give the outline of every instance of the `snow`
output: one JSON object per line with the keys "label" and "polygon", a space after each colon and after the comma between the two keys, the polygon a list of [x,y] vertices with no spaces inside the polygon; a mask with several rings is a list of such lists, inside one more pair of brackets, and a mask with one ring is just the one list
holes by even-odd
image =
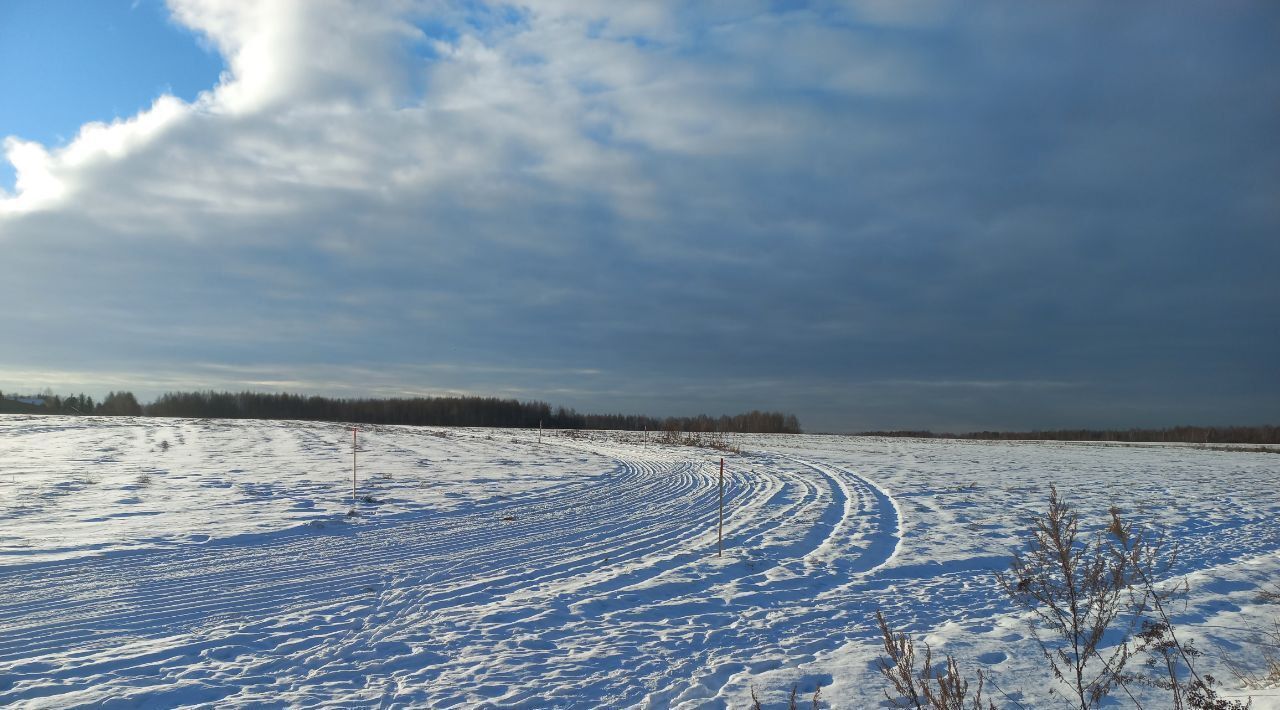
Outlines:
{"label": "snow", "polygon": [[1055,701],[1021,618],[999,593],[990,576],[1004,567],[1029,516],[1043,510],[1050,483],[1097,521],[1116,503],[1137,521],[1166,526],[1183,551],[1176,571],[1191,583],[1190,601],[1175,619],[1207,652],[1204,663],[1232,694],[1253,692],[1255,708],[1280,707],[1278,688],[1248,691],[1232,686],[1221,653],[1245,654],[1245,640],[1280,611],[1257,600],[1259,589],[1280,582],[1280,455],[1187,447],[919,440],[823,436],[739,436],[744,453],[727,455],[725,556],[716,556],[719,451],[643,443],[642,434],[594,432],[573,436],[522,430],[360,427],[359,502],[352,503],[350,427],[326,423],[5,416],[0,425],[0,705],[21,707],[116,706],[744,707],[754,686],[767,706],[783,703],[792,683],[839,709],[881,705],[873,613],[958,659],[964,669],[987,668],[1003,691],[1031,708]]}

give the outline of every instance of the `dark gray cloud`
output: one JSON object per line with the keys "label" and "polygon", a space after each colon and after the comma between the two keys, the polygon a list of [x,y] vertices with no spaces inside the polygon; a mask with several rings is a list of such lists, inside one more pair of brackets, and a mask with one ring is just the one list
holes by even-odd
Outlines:
{"label": "dark gray cloud", "polygon": [[[810,429],[1111,426],[1280,421],[1280,289],[1272,273],[1280,255],[1280,54],[1274,43],[1280,12],[1272,3],[871,3],[666,7],[544,2],[493,11],[467,6],[374,13],[362,5],[308,3],[306,19],[270,10],[218,13],[213,0],[175,3],[179,19],[210,35],[236,73],[195,103],[163,102],[131,123],[89,131],[69,147],[26,162],[29,192],[0,205],[0,246],[6,255],[0,298],[15,305],[0,316],[0,387],[124,383],[148,394],[178,386],[252,386],[348,393],[467,391],[544,398],[586,409],[683,413],[777,406],[796,412]],[[314,61],[309,50],[338,38],[352,61]]]}

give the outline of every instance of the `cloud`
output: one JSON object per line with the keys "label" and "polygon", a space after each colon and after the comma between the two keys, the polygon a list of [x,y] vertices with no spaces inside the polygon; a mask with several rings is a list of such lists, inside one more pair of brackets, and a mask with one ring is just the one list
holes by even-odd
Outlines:
{"label": "cloud", "polygon": [[50,203],[61,197],[64,191],[64,186],[50,171],[50,156],[43,146],[37,143],[24,141],[11,136],[4,140],[4,151],[5,157],[13,167],[16,175],[15,186],[17,194],[10,197],[0,191],[0,209],[14,212],[28,210]]}
{"label": "cloud", "polygon": [[[1277,416],[1275,385],[1244,394],[1280,351],[1276,280],[1280,143],[1271,135],[1280,101],[1276,51],[1264,30],[1276,13],[1267,3],[1241,3],[1228,12],[1185,3],[1173,11],[1090,3],[1054,8],[1010,2],[975,8],[952,2],[708,3],[517,2],[235,2],[172,0],[172,17],[221,53],[228,72],[190,103],[167,95],[128,120],[88,124],[63,148],[7,137],[4,152],[18,174],[14,195],[0,195],[1,299],[21,305],[0,316],[1,355],[13,372],[166,373],[166,386],[209,381],[194,362],[270,370],[259,382],[323,383],[343,367],[405,374],[405,386],[446,390],[483,386],[595,408],[681,413],[704,407],[788,406],[828,427],[964,423],[962,404],[934,416],[938,391],[981,391],[968,422],[1087,424],[1100,389],[1126,390],[1137,404],[1134,424],[1217,415],[1229,401],[1242,421]],[[1024,406],[1030,388],[981,383],[1083,383],[1051,390],[1040,409]]]}

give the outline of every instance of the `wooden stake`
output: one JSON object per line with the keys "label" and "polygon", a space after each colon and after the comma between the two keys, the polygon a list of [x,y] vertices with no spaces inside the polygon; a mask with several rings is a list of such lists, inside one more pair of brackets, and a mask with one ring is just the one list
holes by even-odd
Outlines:
{"label": "wooden stake", "polygon": [[353,503],[356,501],[357,491],[357,427],[352,427],[353,443],[353,448],[352,452],[353,464],[353,478],[352,499]]}
{"label": "wooden stake", "polygon": [[724,459],[720,458],[720,465],[719,490],[719,515],[718,538],[718,556],[722,557],[723,553],[723,529],[724,507]]}
{"label": "wooden stake", "polygon": [[542,442],[542,436],[543,422],[540,418],[539,422],[538,441],[540,445]]}

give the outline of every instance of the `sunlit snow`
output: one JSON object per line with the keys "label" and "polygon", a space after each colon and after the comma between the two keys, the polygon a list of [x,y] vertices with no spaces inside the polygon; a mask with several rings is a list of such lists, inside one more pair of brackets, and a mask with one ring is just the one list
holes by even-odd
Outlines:
{"label": "sunlit snow", "polygon": [[[882,700],[872,613],[881,608],[893,624],[959,659],[964,669],[987,668],[1002,692],[1033,708],[1047,701],[1048,684],[1024,625],[990,577],[1005,566],[1028,517],[1043,510],[1050,482],[1095,522],[1115,503],[1136,521],[1168,529],[1182,550],[1175,573],[1188,576],[1192,593],[1176,619],[1206,649],[1231,649],[1277,610],[1256,604],[1258,588],[1280,581],[1280,455],[1192,447],[921,440],[819,436],[737,436],[743,454],[726,454],[725,555],[716,557],[719,451],[645,443],[642,433],[564,433],[508,430],[361,426],[356,503],[351,500],[351,434],[348,426],[324,423],[0,416],[0,705],[19,707],[341,705],[437,707],[743,707],[754,687],[766,705],[783,703],[792,685],[836,708],[876,707]],[[1260,693],[1253,707],[1276,707],[1272,690]],[[1226,678],[1214,653],[1204,663]]]}

